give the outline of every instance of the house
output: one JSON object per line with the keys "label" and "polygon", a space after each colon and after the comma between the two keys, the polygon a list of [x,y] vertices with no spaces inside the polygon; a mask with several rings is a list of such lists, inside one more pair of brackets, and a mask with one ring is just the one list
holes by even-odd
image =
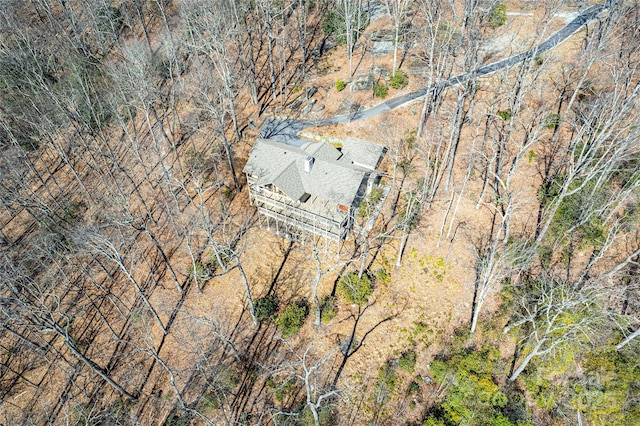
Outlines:
{"label": "house", "polygon": [[386,151],[385,147],[369,142],[350,137],[343,141],[339,149],[326,142],[309,142],[298,147],[267,139],[258,139],[250,152],[248,161],[243,170],[247,177],[251,204],[257,207],[260,217],[266,220],[268,228],[291,239],[298,239],[314,235],[338,241],[345,239],[353,225],[358,206],[363,199],[380,180],[380,174],[376,171]]}

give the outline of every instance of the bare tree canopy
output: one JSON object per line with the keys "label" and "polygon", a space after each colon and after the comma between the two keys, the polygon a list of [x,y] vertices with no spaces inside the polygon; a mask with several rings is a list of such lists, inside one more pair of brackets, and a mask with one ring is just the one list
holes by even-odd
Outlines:
{"label": "bare tree canopy", "polygon": [[[640,5],[638,1],[356,0],[63,0],[0,1],[0,424],[328,425],[399,424],[447,425],[636,424],[640,418],[638,352],[640,341],[640,107]],[[284,233],[277,225],[287,214],[308,228],[335,222],[337,232]],[[250,189],[287,207],[264,216]],[[277,143],[280,157],[255,160],[253,146]]]}

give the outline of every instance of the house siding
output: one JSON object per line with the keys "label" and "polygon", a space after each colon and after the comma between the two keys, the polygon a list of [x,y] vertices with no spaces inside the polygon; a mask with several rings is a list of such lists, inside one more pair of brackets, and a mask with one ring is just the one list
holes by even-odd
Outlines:
{"label": "house siding", "polygon": [[257,185],[255,176],[248,176],[250,203],[258,209],[258,213],[267,220],[269,226],[273,225],[279,233],[287,235],[291,238],[303,238],[307,235],[311,234],[338,241],[346,238],[353,222],[350,214],[340,210],[335,203],[325,203],[325,214],[309,211],[305,203],[294,200],[276,191]]}
{"label": "house siding", "polygon": [[368,181],[377,178],[376,168],[387,149],[369,142],[352,139],[346,140],[344,146],[349,152],[348,156],[329,144],[309,142],[298,148],[268,139],[258,139],[250,151],[249,158],[243,170],[246,174],[251,204],[257,208],[260,219],[265,222],[268,228],[291,239],[304,239],[317,236],[337,241],[346,239],[351,229],[356,225],[355,216],[358,205],[365,195]]}

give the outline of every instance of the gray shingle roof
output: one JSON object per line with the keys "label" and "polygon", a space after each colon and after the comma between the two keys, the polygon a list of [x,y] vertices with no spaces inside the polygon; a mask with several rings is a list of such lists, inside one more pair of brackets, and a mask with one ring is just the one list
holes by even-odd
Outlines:
{"label": "gray shingle roof", "polygon": [[354,164],[373,169],[377,168],[378,165],[383,156],[386,151],[386,147],[363,140],[351,137],[349,137],[343,142],[342,153],[345,155],[350,156]]}
{"label": "gray shingle roof", "polygon": [[323,160],[336,161],[342,156],[341,152],[330,144],[323,142],[318,143],[316,142],[309,142],[302,145],[300,148],[311,156],[315,158]]}
{"label": "gray shingle roof", "polygon": [[[258,185],[273,184],[294,200],[299,200],[305,193],[340,204],[350,206],[359,201],[360,197],[364,195],[367,180],[384,153],[386,148],[366,141],[345,142],[345,147],[349,147],[349,155],[346,155],[327,143],[315,143],[311,142],[300,147],[296,147],[265,139],[258,139],[251,150],[248,161],[243,172],[258,177]],[[305,159],[310,156],[314,157],[315,161],[309,173],[305,172],[304,165]],[[358,155],[360,150],[364,155]]]}
{"label": "gray shingle roof", "polygon": [[295,162],[292,161],[279,175],[274,178],[272,183],[288,195],[291,199],[298,200],[305,194],[305,189]]}

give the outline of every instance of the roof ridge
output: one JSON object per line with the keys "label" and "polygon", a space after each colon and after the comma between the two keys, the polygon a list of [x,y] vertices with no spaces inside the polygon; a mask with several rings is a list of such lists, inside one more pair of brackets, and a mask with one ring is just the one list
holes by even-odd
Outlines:
{"label": "roof ridge", "polygon": [[278,174],[274,176],[271,183],[275,182],[279,177],[283,175],[286,171],[290,169],[292,165],[297,169],[297,167],[295,167],[295,159],[291,159],[289,162],[289,164],[282,168],[282,170]]}

